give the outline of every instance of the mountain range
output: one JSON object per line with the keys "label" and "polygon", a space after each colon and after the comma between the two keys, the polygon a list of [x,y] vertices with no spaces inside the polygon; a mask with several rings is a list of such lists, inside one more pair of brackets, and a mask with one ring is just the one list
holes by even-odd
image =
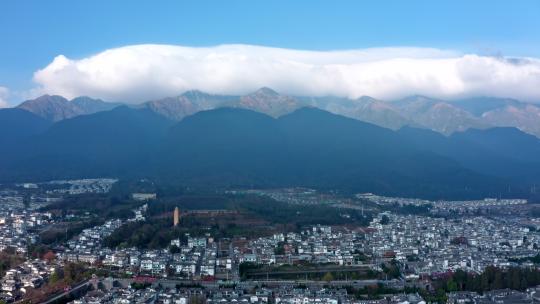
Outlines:
{"label": "mountain range", "polygon": [[121,104],[117,103],[113,103],[87,97],[83,96],[69,100],[61,96],[55,95],[44,95],[35,99],[25,101],[16,108],[25,110],[35,114],[47,120],[54,122],[82,115],[92,114],[97,112],[110,110]]}
{"label": "mountain range", "polygon": [[[277,93],[269,88],[262,88],[248,95],[238,96],[207,94],[199,91],[188,91],[178,96],[149,101],[132,107],[137,108],[146,108],[169,119],[178,121],[197,112],[222,107],[244,108],[267,114],[273,117],[277,117],[290,113],[299,108],[307,106],[316,107],[330,112],[395,130],[408,126],[429,129],[447,135],[469,129],[486,129],[496,127],[515,127],[524,132],[540,137],[540,106],[511,99],[481,97],[447,101],[421,96],[413,96],[398,100],[385,101],[366,96],[355,99],[351,99],[328,96],[321,97],[290,96]],[[54,122],[73,117],[109,110],[122,104],[112,103],[86,97],[79,97],[70,101],[60,96],[45,95],[36,99],[26,101],[17,107],[31,112],[41,117]]]}
{"label": "mountain range", "polygon": [[[303,98],[282,96],[269,89],[263,89],[244,97],[221,96],[192,91],[179,97],[132,106],[119,106],[106,110],[54,121],[55,115],[31,112],[20,108],[0,110],[0,181],[5,182],[105,176],[128,178],[150,177],[163,182],[173,182],[187,185],[225,188],[280,187],[301,186],[348,192],[366,192],[413,197],[459,199],[489,197],[527,197],[536,195],[535,186],[540,180],[540,139],[515,128],[501,127],[456,131],[449,135],[430,130],[409,119],[405,110],[393,110],[414,105],[418,112],[438,113],[447,108],[444,102],[414,97],[390,104],[367,97],[361,98],[363,107],[358,108],[357,101],[345,101],[338,98]],[[396,117],[403,117],[404,127],[387,128],[323,110],[337,105],[354,109],[370,109],[392,123]],[[494,104],[486,109],[469,104],[470,110],[457,103],[450,108],[457,113],[468,113],[474,117],[501,107]],[[184,113],[175,111],[177,104],[190,105]],[[271,111],[270,116],[261,111]]]}

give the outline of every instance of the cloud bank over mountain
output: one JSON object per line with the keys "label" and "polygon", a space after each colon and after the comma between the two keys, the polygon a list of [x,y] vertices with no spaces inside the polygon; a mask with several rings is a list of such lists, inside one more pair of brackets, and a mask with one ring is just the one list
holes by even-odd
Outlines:
{"label": "cloud bank over mountain", "polygon": [[9,89],[5,87],[1,86],[0,87],[0,108],[4,108],[9,106],[8,102],[7,101],[9,94]]}
{"label": "cloud bank over mountain", "polygon": [[191,47],[146,44],[126,46],[107,50],[86,58],[72,59],[60,54],[48,65],[34,74],[34,80],[39,86],[33,91],[37,94],[57,94],[70,98],[83,95],[116,101],[137,102],[177,95],[185,91],[194,89],[217,94],[244,94],[265,86],[286,94],[318,96],[331,95],[354,98],[366,95],[384,99],[394,99],[416,94],[448,99],[475,96],[509,97],[527,101],[540,101],[540,58],[516,58],[483,56],[439,49],[403,47],[393,48],[377,48],[341,51],[308,51],[245,45],[223,45],[212,47]]}

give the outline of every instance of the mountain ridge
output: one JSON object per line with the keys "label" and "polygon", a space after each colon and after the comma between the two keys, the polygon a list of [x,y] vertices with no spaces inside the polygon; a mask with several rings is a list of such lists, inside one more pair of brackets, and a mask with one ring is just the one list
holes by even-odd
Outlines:
{"label": "mountain ridge", "polygon": [[[303,107],[277,118],[247,109],[223,107],[198,112],[179,121],[170,120],[150,109],[122,106],[110,110],[59,121],[31,135],[30,140],[12,142],[13,152],[0,161],[0,181],[19,181],[108,176],[123,178],[150,178],[192,186],[196,185],[224,189],[252,187],[282,187],[301,186],[348,192],[371,192],[395,196],[460,199],[505,196],[522,197],[528,195],[529,186],[540,181],[540,163],[535,153],[540,150],[540,140],[516,129],[470,130],[449,137],[427,129],[405,127],[396,131],[326,111],[313,106]],[[532,152],[526,153],[515,153],[520,150]]]}
{"label": "mountain ridge", "polygon": [[25,101],[16,107],[33,113],[45,119],[55,122],[82,115],[92,114],[97,112],[111,110],[120,104],[116,103],[105,102],[105,101],[84,96],[77,97],[71,100],[70,100],[58,95],[43,95],[35,99]]}
{"label": "mountain ridge", "polygon": [[[337,114],[368,122],[394,130],[407,126],[430,129],[446,135],[470,129],[485,129],[495,127],[514,127],[540,138],[540,106],[507,98],[477,97],[449,101],[416,95],[393,101],[386,101],[367,96],[351,99],[331,96],[317,97],[282,95],[268,87],[264,87],[247,95],[228,95],[210,94],[195,90],[187,91],[175,97],[168,97],[130,106],[137,108],[147,108],[169,119],[179,121],[188,116],[201,111],[224,107],[244,108],[264,113],[274,117],[282,116],[302,107],[313,106]],[[79,97],[70,101],[60,96],[44,95],[36,99],[23,102],[18,108],[27,110],[54,122],[73,117],[109,110],[119,105],[105,102],[87,97]]]}

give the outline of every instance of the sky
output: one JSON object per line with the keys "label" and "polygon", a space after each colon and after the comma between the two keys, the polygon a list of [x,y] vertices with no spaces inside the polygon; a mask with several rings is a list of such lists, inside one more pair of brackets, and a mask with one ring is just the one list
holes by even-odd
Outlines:
{"label": "sky", "polygon": [[492,94],[540,102],[540,95],[534,87],[540,87],[540,1],[383,1],[54,1],[0,1],[0,105],[14,105],[27,98],[46,93],[73,96],[81,94],[127,102],[135,102],[177,94],[188,89],[199,89],[217,93],[243,93],[259,86],[269,86],[289,94],[338,95],[354,98],[363,95],[375,95],[380,98],[398,98],[406,94],[419,93],[451,98],[477,94]]}

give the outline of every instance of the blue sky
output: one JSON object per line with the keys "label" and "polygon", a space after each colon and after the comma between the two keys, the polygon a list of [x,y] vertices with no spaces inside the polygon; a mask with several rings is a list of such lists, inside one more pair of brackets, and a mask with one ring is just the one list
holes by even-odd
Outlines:
{"label": "blue sky", "polygon": [[525,56],[540,57],[540,1],[469,1],[463,0],[445,1],[237,1],[34,1],[17,0],[0,2],[0,85],[15,91],[27,90],[33,86],[32,75],[36,70],[44,68],[58,55],[62,54],[70,58],[83,58],[110,48],[145,43],[202,46],[237,43],[310,50],[333,50],[393,46],[407,46],[449,49],[485,55]]}

